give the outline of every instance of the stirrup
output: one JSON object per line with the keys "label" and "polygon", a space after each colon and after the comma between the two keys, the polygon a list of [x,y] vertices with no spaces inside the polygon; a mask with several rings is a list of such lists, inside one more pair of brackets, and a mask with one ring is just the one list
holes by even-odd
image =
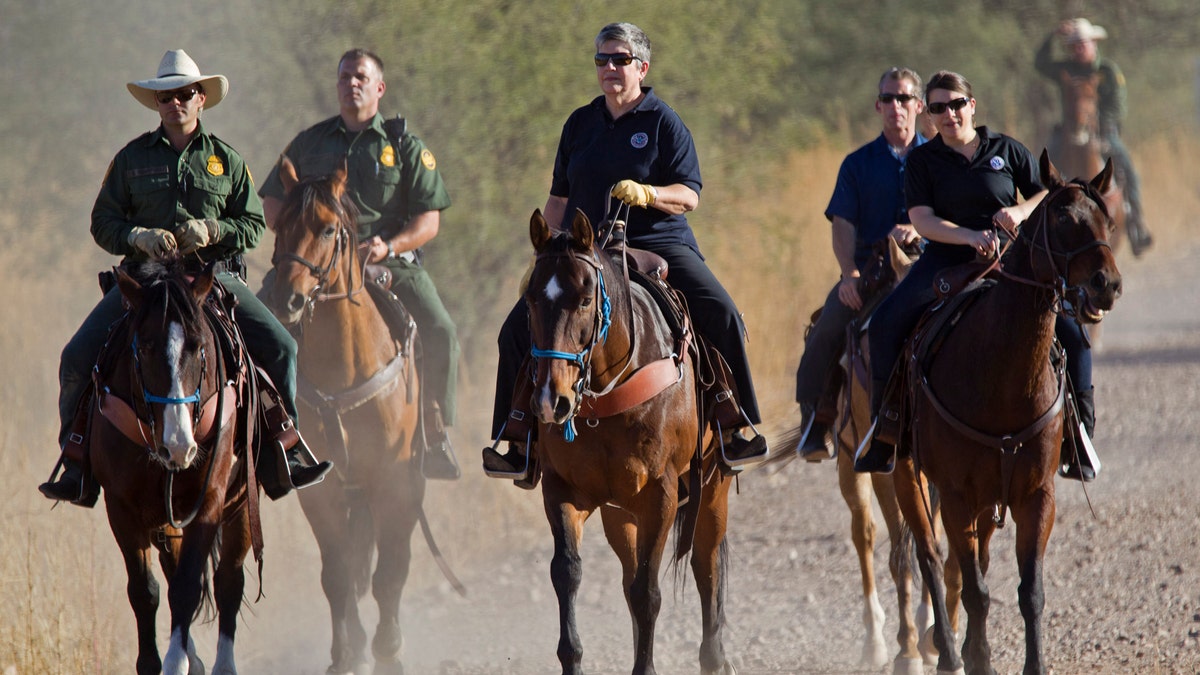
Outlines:
{"label": "stirrup", "polygon": [[[895,466],[896,452],[896,446],[875,438],[879,419],[875,419],[855,452],[854,461],[854,471],[858,473],[870,473],[889,474],[893,472]],[[887,462],[881,462],[880,455],[888,452]],[[884,449],[884,446],[890,447],[890,452]]]}
{"label": "stirrup", "polygon": [[742,470],[745,465],[761,462],[766,456],[769,450],[767,440],[753,425],[748,423],[753,434],[749,439],[740,434],[740,429],[731,430],[728,446],[732,449],[736,445],[741,451],[731,455],[727,450],[724,433],[717,422],[721,459],[723,463],[735,472]]}
{"label": "stirrup", "polygon": [[1076,439],[1079,443],[1074,443],[1076,450],[1066,462],[1061,463],[1057,474],[1064,478],[1086,482],[1091,482],[1099,475],[1102,464],[1085,429],[1079,424]]}
{"label": "stirrup", "polygon": [[[483,462],[483,468],[486,475],[490,477],[520,481],[528,478],[531,464],[530,458],[533,439],[532,429],[527,434],[525,441],[524,463],[520,468],[513,471],[507,471],[489,468],[486,461]],[[488,450],[502,457],[497,449],[503,440],[503,430],[491,446],[484,448],[485,457]],[[521,441],[509,441],[518,444]]]}

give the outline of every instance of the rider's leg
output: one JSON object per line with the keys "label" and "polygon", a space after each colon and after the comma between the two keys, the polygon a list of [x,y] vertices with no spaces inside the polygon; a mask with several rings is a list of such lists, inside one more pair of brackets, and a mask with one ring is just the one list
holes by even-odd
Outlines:
{"label": "rider's leg", "polygon": [[818,415],[818,403],[828,395],[827,388],[834,370],[839,368],[838,360],[844,348],[846,327],[853,319],[856,312],[841,302],[836,284],[827,297],[818,319],[812,326],[805,340],[804,350],[796,375],[796,400],[801,409],[803,434],[797,450],[801,457],[810,461],[818,461],[831,458],[829,436],[833,420],[825,415]]}
{"label": "rider's leg", "polygon": [[1088,438],[1086,442],[1079,434],[1079,428],[1073,425],[1065,429],[1062,455],[1066,468],[1061,472],[1064,477],[1078,480],[1089,481],[1095,478],[1098,461],[1092,454],[1094,447],[1090,440],[1094,437],[1095,417],[1094,388],[1092,378],[1092,353],[1084,338],[1084,330],[1075,320],[1059,315],[1055,327],[1056,335],[1065,352],[1067,373],[1072,386],[1074,399],[1080,422]]}
{"label": "rider's leg", "polygon": [[725,451],[726,457],[734,462],[764,456],[767,451],[767,440],[754,428],[761,420],[745,344],[745,327],[734,301],[697,252],[686,245],[658,246],[652,249],[668,261],[669,283],[686,297],[696,332],[716,348],[728,363],[732,376],[737,398],[743,417],[742,424],[731,432]]}
{"label": "rider's leg", "polygon": [[906,276],[876,309],[868,329],[871,377],[871,410],[873,423],[855,457],[855,470],[861,472],[891,472],[900,431],[899,409],[893,405],[885,405],[885,390],[903,350],[904,343],[919,321],[924,311],[936,298],[932,285],[933,277],[947,265],[926,254],[911,268]]}
{"label": "rider's leg", "polygon": [[1140,189],[1140,180],[1127,149],[1117,133],[1110,133],[1106,138],[1110,150],[1110,154],[1121,181],[1122,189],[1130,208],[1126,222],[1126,228],[1134,256],[1139,256],[1151,246],[1153,240],[1144,220]]}
{"label": "rider's leg", "polygon": [[[284,409],[297,425],[299,415],[296,407],[297,345],[295,340],[240,277],[223,272],[217,276],[223,287],[237,299],[237,305],[233,315],[252,360],[267,373],[279,394]],[[333,466],[328,460],[307,466],[304,457],[309,454],[301,437],[298,444],[287,451],[288,467],[293,487],[300,488],[319,482]]]}
{"label": "rider's leg", "polygon": [[529,401],[513,401],[519,378],[528,376],[519,370],[530,350],[531,340],[528,328],[528,314],[525,302],[519,299],[503,323],[498,336],[498,356],[494,408],[491,435],[491,439],[509,441],[508,450],[502,455],[491,446],[485,447],[482,453],[485,472],[494,477],[501,477],[519,480],[527,477],[526,438],[513,435],[507,425],[515,406],[519,415],[529,415]]}
{"label": "rider's leg", "polygon": [[426,443],[421,470],[428,479],[456,480],[461,474],[445,429],[456,422],[456,390],[459,349],[456,327],[445,307],[430,276],[417,262],[397,261],[390,266],[393,274],[392,290],[408,309],[417,325],[422,349],[422,398],[424,405]]}
{"label": "rider's leg", "polygon": [[[92,369],[113,323],[122,317],[125,311],[119,289],[113,287],[93,309],[64,348],[61,356],[59,372],[60,390],[58,403],[60,422],[60,430],[58,440],[60,452],[67,439],[72,422],[90,382]],[[65,501],[75,501],[81,496],[83,488],[83,471],[81,466],[63,457],[63,473],[55,480],[47,481],[38,487],[47,498]]]}

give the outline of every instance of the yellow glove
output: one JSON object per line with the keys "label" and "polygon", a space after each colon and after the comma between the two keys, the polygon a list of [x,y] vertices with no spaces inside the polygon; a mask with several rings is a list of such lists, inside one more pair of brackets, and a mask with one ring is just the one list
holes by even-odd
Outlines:
{"label": "yellow glove", "polygon": [[191,219],[186,221],[174,231],[175,237],[181,253],[186,255],[215,242],[219,237],[219,222],[214,219]]}
{"label": "yellow glove", "polygon": [[170,231],[156,228],[134,227],[127,237],[127,243],[150,258],[155,260],[165,258],[177,252],[177,244],[174,236]]}
{"label": "yellow glove", "polygon": [[617,183],[611,192],[611,196],[620,199],[626,204],[632,206],[645,207],[654,204],[657,200],[657,190],[652,186],[638,183],[627,179]]}

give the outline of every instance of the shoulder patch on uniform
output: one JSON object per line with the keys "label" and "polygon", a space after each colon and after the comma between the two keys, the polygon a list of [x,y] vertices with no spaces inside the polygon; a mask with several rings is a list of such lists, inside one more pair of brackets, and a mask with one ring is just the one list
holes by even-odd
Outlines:
{"label": "shoulder patch on uniform", "polygon": [[1118,85],[1118,86],[1125,87],[1125,79],[1122,72],[1118,71],[1115,75],[1115,79]]}
{"label": "shoulder patch on uniform", "polygon": [[215,155],[211,155],[208,159],[206,169],[211,175],[216,176],[224,175],[225,171],[224,166],[220,158]]}
{"label": "shoulder patch on uniform", "polygon": [[427,149],[423,149],[420,156],[422,164],[429,170],[436,170],[436,160],[432,152]]}
{"label": "shoulder patch on uniform", "polygon": [[392,145],[390,144],[385,145],[380,155],[379,160],[380,164],[389,167],[395,166],[396,162],[395,151]]}

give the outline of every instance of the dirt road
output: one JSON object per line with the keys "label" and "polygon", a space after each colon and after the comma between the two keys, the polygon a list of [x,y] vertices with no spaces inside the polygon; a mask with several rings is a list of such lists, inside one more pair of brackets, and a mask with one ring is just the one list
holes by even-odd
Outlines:
{"label": "dirt road", "polygon": [[[1157,251],[1142,262],[1121,256],[1127,291],[1105,323],[1104,345],[1095,362],[1100,414],[1096,444],[1106,465],[1100,479],[1084,490],[1075,482],[1059,482],[1057,520],[1046,559],[1046,658],[1055,673],[1195,673],[1200,671],[1200,513],[1194,494],[1200,473],[1193,455],[1200,422],[1200,303],[1193,250]],[[776,475],[756,471],[745,476],[731,506],[727,650],[741,673],[860,673],[859,652],[861,609],[857,566],[847,531],[849,518],[837,490],[833,466],[795,463]],[[416,545],[415,581],[405,600],[406,666],[414,674],[556,673],[557,609],[549,578],[550,540],[537,493],[521,493],[505,484],[471,476],[458,484],[432,487],[431,514],[444,521],[468,493],[494,506],[484,518],[491,544],[448,543],[449,551],[469,552],[455,561],[471,595],[459,599],[437,576],[420,544]],[[243,661],[246,672],[324,672],[327,629],[323,599],[312,593],[281,599],[277,581],[267,580],[274,589],[258,617],[247,617]],[[588,673],[624,673],[632,666],[630,622],[619,587],[619,569],[595,522],[586,531],[579,623]],[[995,536],[989,584],[992,595],[990,631],[996,667],[1002,673],[1019,672],[1023,661],[1023,631],[1017,603],[1012,524]],[[690,577],[677,585],[668,576],[655,653],[660,673],[694,673],[700,633],[698,607]],[[305,541],[281,545],[299,577],[288,582],[295,589],[318,587]],[[294,648],[283,662],[277,645],[254,645],[264,624],[287,621]],[[895,635],[895,614],[891,578],[881,578],[880,594],[889,613],[887,635]],[[885,541],[876,553],[879,570],[887,569]],[[474,472],[474,446],[461,453]]]}

